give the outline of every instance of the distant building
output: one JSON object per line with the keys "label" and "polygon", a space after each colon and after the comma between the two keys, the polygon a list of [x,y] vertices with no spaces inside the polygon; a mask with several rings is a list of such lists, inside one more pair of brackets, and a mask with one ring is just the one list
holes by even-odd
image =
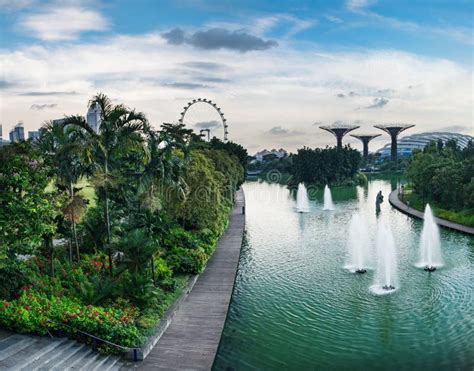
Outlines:
{"label": "distant building", "polygon": [[38,140],[40,136],[40,132],[38,131],[28,131],[28,139],[32,141],[36,141]]}
{"label": "distant building", "polygon": [[95,106],[89,108],[89,109],[86,116],[86,120],[89,126],[97,133],[98,133],[100,127],[101,121],[101,111],[100,106],[96,104]]}
{"label": "distant building", "polygon": [[10,142],[15,142],[23,140],[25,140],[25,136],[23,124],[24,123],[20,122],[9,132]]}
{"label": "distant building", "polygon": [[282,148],[281,148],[277,150],[275,149],[270,150],[265,149],[261,151],[256,153],[254,157],[257,159],[255,160],[260,162],[263,161],[264,157],[268,155],[274,155],[278,158],[288,157],[288,152]]}
{"label": "distant building", "polygon": [[[469,135],[457,133],[443,132],[428,132],[424,133],[415,134],[404,137],[398,140],[397,152],[399,157],[406,157],[411,155],[414,149],[422,149],[431,142],[437,142],[441,139],[444,144],[449,140],[455,140],[460,148],[465,148],[469,141],[474,141],[474,137]],[[376,151],[376,154],[383,158],[391,156],[391,143],[387,143],[385,146]]]}

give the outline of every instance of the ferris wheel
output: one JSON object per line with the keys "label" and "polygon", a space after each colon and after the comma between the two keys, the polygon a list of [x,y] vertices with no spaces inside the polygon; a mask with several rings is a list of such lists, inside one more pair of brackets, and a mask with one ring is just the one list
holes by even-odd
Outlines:
{"label": "ferris wheel", "polygon": [[[209,99],[203,98],[197,98],[189,101],[185,107],[183,107],[183,111],[180,113],[180,117],[178,121],[182,124],[185,123],[185,118],[190,108],[194,105],[200,104],[204,104],[209,106],[213,108],[220,118],[223,128],[224,134],[223,139],[226,143],[228,139],[228,126],[227,121],[220,107],[218,107],[216,103]],[[210,130],[208,129],[202,128],[205,130]]]}

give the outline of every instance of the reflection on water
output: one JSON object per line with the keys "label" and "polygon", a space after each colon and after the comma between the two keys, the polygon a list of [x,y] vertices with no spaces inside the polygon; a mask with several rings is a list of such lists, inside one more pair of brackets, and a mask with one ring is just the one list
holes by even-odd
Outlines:
{"label": "reflection on water", "polygon": [[[474,356],[473,292],[474,288],[473,271],[474,251],[472,238],[441,229],[441,241],[446,265],[432,274],[415,268],[414,263],[418,260],[421,223],[389,207],[388,198],[391,189],[398,184],[396,180],[372,179],[366,187],[332,188],[335,210],[331,212],[322,212],[323,190],[318,190],[310,203],[310,213],[302,214],[294,212],[295,199],[283,185],[247,182],[244,186],[247,204],[247,241],[242,250],[238,274],[232,301],[214,369],[350,369],[376,368],[397,369],[403,368],[472,369]],[[370,270],[365,274],[355,275],[344,269],[349,223],[352,213],[358,211],[367,225],[371,242],[370,251],[373,257],[377,217],[375,211],[375,196],[380,189],[384,193],[384,198],[378,218],[389,225],[393,233],[397,250],[400,288],[390,295],[376,296],[369,291],[375,273]]]}

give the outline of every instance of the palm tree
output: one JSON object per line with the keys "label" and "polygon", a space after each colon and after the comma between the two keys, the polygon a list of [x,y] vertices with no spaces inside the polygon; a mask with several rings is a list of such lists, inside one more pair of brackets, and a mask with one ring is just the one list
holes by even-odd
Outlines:
{"label": "palm tree", "polygon": [[[76,227],[76,220],[80,211],[84,203],[83,199],[75,194],[74,184],[87,172],[87,168],[81,161],[79,155],[82,146],[73,138],[71,130],[65,124],[65,122],[57,123],[51,121],[46,123],[41,129],[38,144],[49,162],[58,182],[59,187],[65,190],[69,193],[69,203],[65,210],[71,222],[71,238],[74,242],[76,250],[76,259],[80,261],[80,255]],[[72,244],[70,244],[70,248],[69,255],[72,262]]]}
{"label": "palm tree", "polygon": [[100,116],[99,124],[96,131],[88,125],[84,118],[80,116],[71,116],[66,118],[66,124],[76,127],[75,135],[78,141],[83,144],[83,156],[95,169],[95,181],[98,192],[99,200],[103,201],[104,209],[104,217],[107,234],[107,248],[111,275],[113,274],[111,225],[110,210],[110,192],[116,181],[118,173],[113,171],[118,169],[122,160],[130,153],[139,153],[145,159],[147,159],[144,132],[148,127],[148,123],[144,114],[130,109],[123,105],[114,105],[108,97],[100,93],[93,97],[89,103],[89,108],[98,109]]}

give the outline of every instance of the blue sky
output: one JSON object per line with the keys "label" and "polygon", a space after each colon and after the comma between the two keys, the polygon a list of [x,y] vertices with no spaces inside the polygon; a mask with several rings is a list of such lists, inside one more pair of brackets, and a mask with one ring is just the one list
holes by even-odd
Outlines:
{"label": "blue sky", "polygon": [[[38,127],[43,121],[67,114],[82,113],[89,97],[99,91],[144,111],[155,125],[176,119],[176,113],[187,99],[204,95],[218,102],[228,117],[232,137],[246,144],[252,152],[262,147],[284,146],[293,149],[303,145],[323,145],[332,143],[332,138],[319,131],[314,123],[341,121],[360,123],[364,131],[373,131],[370,124],[395,121],[416,123],[418,131],[447,129],[472,133],[473,1],[346,0],[342,1],[239,1],[179,0],[175,1],[129,0],[106,1],[92,0],[0,0],[0,60],[2,68],[0,80],[0,121],[6,130],[22,119],[29,130]],[[196,109],[188,124],[201,127],[203,122],[216,122],[216,114],[204,108]],[[388,138],[379,138],[380,144]]]}

